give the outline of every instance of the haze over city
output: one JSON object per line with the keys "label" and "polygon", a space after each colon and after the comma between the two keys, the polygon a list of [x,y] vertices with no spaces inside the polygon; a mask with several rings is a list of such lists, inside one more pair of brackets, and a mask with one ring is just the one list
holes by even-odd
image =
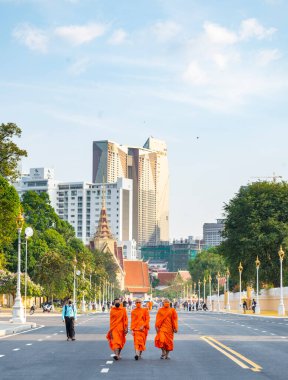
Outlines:
{"label": "haze over city", "polygon": [[23,161],[23,171],[33,167],[54,167],[58,180],[69,181],[92,181],[92,141],[108,139],[124,145],[142,146],[150,135],[165,140],[168,146],[170,177],[170,237],[201,236],[203,222],[212,222],[221,217],[223,204],[231,199],[241,186],[256,177],[272,176],[274,172],[287,180],[288,174],[286,151],[287,129],[286,123],[287,113],[287,2],[279,0],[232,1],[205,1],[146,1],[38,0],[0,0],[1,15],[0,38],[2,56],[0,108],[2,122],[15,122],[23,131],[22,139],[16,143],[28,151],[29,157]]}

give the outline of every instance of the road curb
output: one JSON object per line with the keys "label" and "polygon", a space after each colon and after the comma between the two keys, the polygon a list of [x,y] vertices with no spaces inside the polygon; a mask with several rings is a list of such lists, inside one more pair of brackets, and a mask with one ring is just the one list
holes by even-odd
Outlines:
{"label": "road curb", "polygon": [[30,322],[29,323],[21,325],[22,326],[12,326],[6,329],[4,329],[0,330],[0,336],[12,335],[21,332],[26,331],[30,329],[36,328],[38,324]]}

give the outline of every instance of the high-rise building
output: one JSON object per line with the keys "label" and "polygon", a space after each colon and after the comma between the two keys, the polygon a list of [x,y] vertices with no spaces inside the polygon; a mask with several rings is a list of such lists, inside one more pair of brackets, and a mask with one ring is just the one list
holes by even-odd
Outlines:
{"label": "high-rise building", "polygon": [[206,246],[212,247],[215,246],[219,246],[224,239],[222,235],[222,233],[224,229],[224,220],[222,219],[217,219],[217,223],[204,223],[203,228],[203,238]]}
{"label": "high-rise building", "polygon": [[150,244],[157,244],[162,241],[169,241],[169,175],[166,143],[150,136],[142,148],[125,146],[109,141],[97,141],[93,142],[93,181],[97,181],[102,177],[108,183],[115,180],[120,177],[125,177],[133,180],[133,237],[139,245]]}
{"label": "high-rise building", "polygon": [[125,178],[118,178],[114,183],[64,182],[54,180],[54,170],[46,168],[32,168],[30,173],[22,176],[18,182],[14,185],[20,197],[27,191],[32,190],[38,193],[44,192],[48,193],[51,205],[62,220],[68,221],[74,228],[76,237],[82,240],[87,245],[96,232],[101,211],[101,206],[104,195],[108,220],[113,235],[120,245],[124,246],[125,258],[132,260],[137,258],[137,251],[135,243],[132,238],[132,227],[133,221],[132,204],[133,200],[132,187],[132,180]]}

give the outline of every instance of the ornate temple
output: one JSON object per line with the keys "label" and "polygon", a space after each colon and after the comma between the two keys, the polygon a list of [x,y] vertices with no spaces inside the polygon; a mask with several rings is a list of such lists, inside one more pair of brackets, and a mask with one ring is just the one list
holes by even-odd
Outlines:
{"label": "ornate temple", "polygon": [[109,225],[108,220],[105,203],[105,195],[103,190],[102,192],[102,207],[98,223],[98,227],[93,239],[90,243],[90,248],[98,250],[103,254],[110,253],[116,264],[118,268],[117,274],[117,278],[121,290],[124,290],[124,281],[125,277],[124,268],[122,247],[118,247],[116,239],[112,235]]}

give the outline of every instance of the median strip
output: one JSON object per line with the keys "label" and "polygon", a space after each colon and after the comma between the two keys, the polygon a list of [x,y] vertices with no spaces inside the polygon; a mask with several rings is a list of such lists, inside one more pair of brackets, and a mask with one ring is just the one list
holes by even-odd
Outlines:
{"label": "median strip", "polygon": [[242,368],[245,369],[249,369],[253,371],[254,372],[260,372],[262,369],[262,367],[252,361],[241,354],[230,348],[222,343],[211,337],[207,336],[202,336],[201,339],[220,352],[230,359]]}

